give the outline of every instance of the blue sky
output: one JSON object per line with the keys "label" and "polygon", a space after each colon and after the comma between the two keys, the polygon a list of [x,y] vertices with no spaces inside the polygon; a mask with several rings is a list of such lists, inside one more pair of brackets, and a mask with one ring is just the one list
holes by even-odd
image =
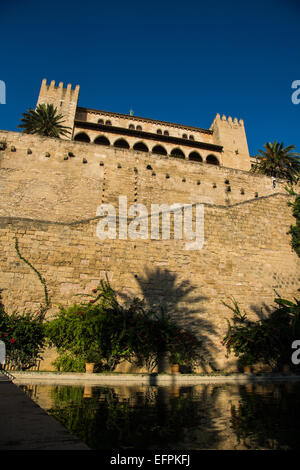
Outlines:
{"label": "blue sky", "polygon": [[300,0],[254,0],[247,2],[234,0],[206,2],[198,1],[178,1],[126,2],[122,1],[106,2],[87,0],[79,2],[66,0],[46,2],[34,0],[15,0],[9,4],[1,5],[1,58],[0,79],[6,83],[6,104],[0,104],[0,129],[16,130],[23,111],[35,106],[42,78],[66,83],[80,84],[79,105],[97,109],[126,113],[133,108],[135,115],[208,128],[217,113],[244,119],[250,152],[253,156],[267,141],[277,140],[287,145],[294,144],[300,153],[300,105],[294,105],[291,100],[293,80],[300,80]]}

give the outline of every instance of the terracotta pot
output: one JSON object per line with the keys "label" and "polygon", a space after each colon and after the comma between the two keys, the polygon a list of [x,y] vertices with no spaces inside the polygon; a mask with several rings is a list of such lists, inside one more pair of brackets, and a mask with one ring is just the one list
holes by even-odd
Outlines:
{"label": "terracotta pot", "polygon": [[171,364],[171,373],[174,374],[178,374],[179,372],[179,364]]}
{"label": "terracotta pot", "polygon": [[85,386],[84,389],[83,397],[86,398],[91,398],[92,396],[92,388],[89,386]]}
{"label": "terracotta pot", "polygon": [[251,366],[247,365],[245,367],[244,365],[243,372],[246,374],[251,374],[252,370]]}
{"label": "terracotta pot", "polygon": [[176,386],[172,387],[171,392],[172,396],[177,398],[180,397],[180,388],[178,387],[174,387]]}
{"label": "terracotta pot", "polygon": [[86,373],[93,373],[95,364],[93,363],[86,363],[85,365],[86,371]]}

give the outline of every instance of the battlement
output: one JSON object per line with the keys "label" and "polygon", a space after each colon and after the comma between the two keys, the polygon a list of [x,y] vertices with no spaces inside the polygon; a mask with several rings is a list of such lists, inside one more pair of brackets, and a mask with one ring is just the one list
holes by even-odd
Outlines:
{"label": "battlement", "polygon": [[48,86],[47,84],[47,80],[43,78],[37,103],[37,107],[40,104],[53,104],[57,109],[59,113],[65,117],[65,125],[71,128],[71,133],[68,139],[71,139],[73,135],[74,123],[79,93],[80,86],[76,85],[74,91],[69,83],[65,89],[63,82],[59,82],[57,87],[53,79]]}
{"label": "battlement", "polygon": [[[79,85],[77,85],[73,91],[71,83],[65,88],[62,81],[56,86],[54,79],[47,85],[47,80],[43,79],[37,104],[44,103],[52,103],[65,118],[65,124],[73,130],[68,139],[108,146],[120,147],[147,152],[152,152],[165,156],[170,155],[200,161],[209,161],[217,165],[249,171],[251,167],[250,158],[243,120],[235,118],[217,115],[209,129],[184,125],[118,113],[78,107]],[[212,152],[212,156],[208,154]]]}
{"label": "battlement", "polygon": [[218,145],[222,142],[222,145],[224,150],[223,165],[231,167],[246,170],[250,170],[251,166],[249,151],[248,146],[243,119],[238,120],[235,116],[233,120],[230,115],[227,119],[224,113],[222,117],[218,114],[217,114],[210,128],[213,132],[214,139],[214,143]]}
{"label": "battlement", "polygon": [[244,127],[244,123],[243,119],[239,119],[239,121],[235,116],[233,120],[231,116],[228,116],[228,118],[225,117],[227,116],[223,114],[221,119],[221,117],[219,113],[218,113],[215,118],[211,126],[210,125],[210,130],[214,130],[213,129],[217,121],[222,121],[223,123],[225,122],[230,126],[235,128],[236,127],[241,126],[239,127]]}
{"label": "battlement", "polygon": [[63,82],[59,82],[58,86],[54,85],[56,84],[55,80],[52,80],[48,86],[47,83],[47,79],[44,79],[42,80],[41,91],[46,89],[47,91],[57,89],[55,90],[60,90],[64,93],[68,93],[72,91],[77,93],[77,97],[78,96],[80,87],[79,85],[76,85],[74,90],[72,90],[72,84],[69,83],[66,88],[64,88],[64,84]]}

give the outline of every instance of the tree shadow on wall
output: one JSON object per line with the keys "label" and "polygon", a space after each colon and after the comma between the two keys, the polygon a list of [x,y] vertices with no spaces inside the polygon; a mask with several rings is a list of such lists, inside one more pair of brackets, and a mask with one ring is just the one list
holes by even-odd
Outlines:
{"label": "tree shadow on wall", "polygon": [[274,306],[267,305],[264,301],[260,306],[256,305],[250,305],[250,310],[255,314],[257,318],[255,321],[268,319],[267,318],[269,317],[276,307]]}
{"label": "tree shadow on wall", "polygon": [[188,329],[196,335],[202,341],[201,356],[199,364],[205,372],[209,371],[209,367],[215,370],[217,367],[215,360],[217,349],[212,341],[212,337],[217,335],[213,325],[206,317],[204,308],[200,305],[208,298],[196,294],[196,287],[192,285],[189,280],[179,281],[176,273],[158,267],[153,269],[146,268],[144,275],[135,278],[141,290],[146,306],[159,310],[170,316],[180,327]]}

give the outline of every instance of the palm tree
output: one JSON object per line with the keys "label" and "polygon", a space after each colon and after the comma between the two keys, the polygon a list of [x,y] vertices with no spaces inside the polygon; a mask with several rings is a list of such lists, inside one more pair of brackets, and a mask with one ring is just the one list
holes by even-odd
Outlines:
{"label": "palm tree", "polygon": [[71,128],[66,126],[62,125],[63,121],[63,115],[59,114],[58,113],[56,108],[54,108],[53,104],[39,104],[34,111],[31,107],[27,112],[23,113],[23,118],[21,119],[21,123],[17,128],[22,128],[24,133],[31,134],[38,134],[43,136],[54,137],[67,136],[70,132]]}
{"label": "palm tree", "polygon": [[300,176],[300,154],[294,152],[295,146],[291,145],[285,148],[283,143],[279,143],[276,140],[272,143],[266,143],[264,146],[265,150],[259,150],[259,154],[255,156],[259,160],[250,171],[273,177],[288,180],[290,183],[297,182]]}

